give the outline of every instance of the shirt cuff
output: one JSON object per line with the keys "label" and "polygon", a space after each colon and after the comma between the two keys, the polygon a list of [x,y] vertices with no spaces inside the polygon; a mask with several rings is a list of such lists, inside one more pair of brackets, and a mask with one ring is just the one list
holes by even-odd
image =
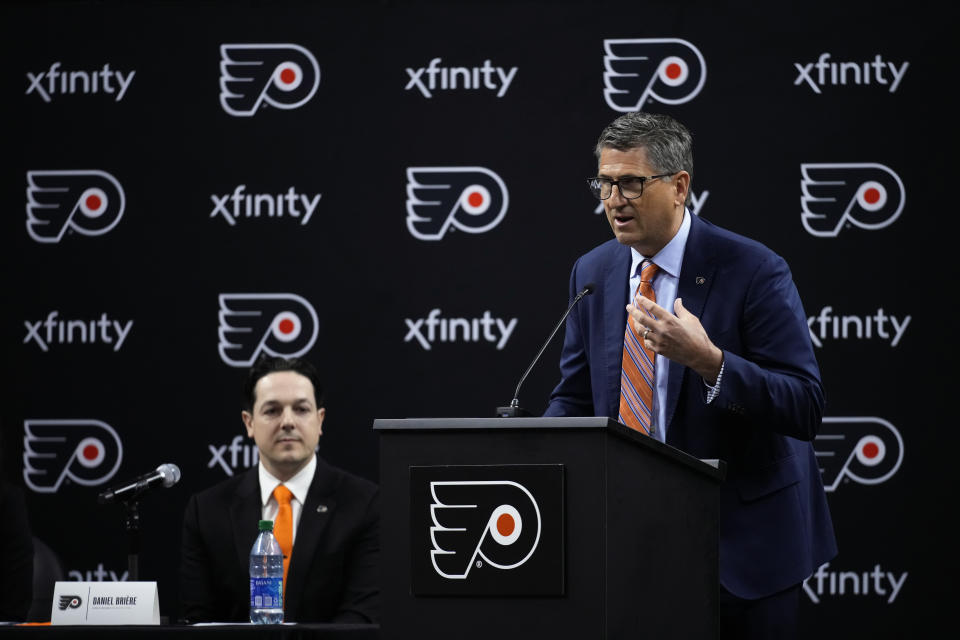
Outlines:
{"label": "shirt cuff", "polygon": [[709,385],[704,379],[704,384],[707,389],[706,404],[710,404],[719,394],[720,390],[722,377],[725,366],[725,360],[721,365],[721,368],[714,385]]}

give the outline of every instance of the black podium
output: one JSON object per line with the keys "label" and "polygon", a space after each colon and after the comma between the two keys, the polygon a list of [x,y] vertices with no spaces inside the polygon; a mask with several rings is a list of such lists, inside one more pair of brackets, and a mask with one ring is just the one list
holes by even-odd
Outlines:
{"label": "black podium", "polygon": [[381,537],[383,615],[380,630],[383,638],[524,638],[716,638],[718,614],[718,542],[717,489],[724,476],[723,462],[706,463],[606,418],[434,418],[376,420],[373,427],[380,435]]}

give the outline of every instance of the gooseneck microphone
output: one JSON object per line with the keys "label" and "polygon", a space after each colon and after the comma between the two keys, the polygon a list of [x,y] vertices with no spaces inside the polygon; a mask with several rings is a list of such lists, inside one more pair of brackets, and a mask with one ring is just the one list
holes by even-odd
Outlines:
{"label": "gooseneck microphone", "polygon": [[530,372],[536,364],[543,353],[574,307],[580,300],[594,291],[595,286],[592,282],[584,286],[582,290],[578,293],[549,336],[522,376],[516,387],[514,394],[509,406],[496,408],[496,417],[511,417],[528,416],[530,414],[519,406],[518,396],[520,388]]}
{"label": "gooseneck microphone", "polygon": [[105,503],[130,500],[151,488],[158,486],[169,488],[176,484],[181,479],[181,472],[177,465],[169,463],[159,465],[155,470],[137,478],[102,492],[98,497],[98,502]]}

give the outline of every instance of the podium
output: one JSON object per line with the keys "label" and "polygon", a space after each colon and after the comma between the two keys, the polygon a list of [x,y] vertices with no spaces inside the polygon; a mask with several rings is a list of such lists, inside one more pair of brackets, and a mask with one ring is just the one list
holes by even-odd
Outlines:
{"label": "podium", "polygon": [[534,418],[375,419],[374,426],[380,438],[382,638],[498,638],[716,638],[718,621],[718,488],[724,477],[725,463],[702,461],[607,418]]}

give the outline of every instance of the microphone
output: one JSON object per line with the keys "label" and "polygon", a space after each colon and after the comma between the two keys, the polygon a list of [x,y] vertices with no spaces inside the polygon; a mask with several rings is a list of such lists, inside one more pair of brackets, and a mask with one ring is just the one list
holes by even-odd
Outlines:
{"label": "microphone", "polygon": [[530,414],[519,406],[518,395],[521,386],[551,341],[574,307],[584,297],[593,293],[595,286],[592,282],[584,286],[582,290],[578,293],[549,336],[521,378],[516,388],[512,399],[509,406],[505,407],[497,407],[496,412],[496,417],[510,417],[529,416]]}
{"label": "microphone", "polygon": [[179,467],[171,462],[158,466],[155,470],[128,482],[114,487],[99,494],[97,501],[101,504],[118,501],[125,501],[135,498],[148,489],[160,485],[166,488],[172,487],[181,479],[181,473]]}

